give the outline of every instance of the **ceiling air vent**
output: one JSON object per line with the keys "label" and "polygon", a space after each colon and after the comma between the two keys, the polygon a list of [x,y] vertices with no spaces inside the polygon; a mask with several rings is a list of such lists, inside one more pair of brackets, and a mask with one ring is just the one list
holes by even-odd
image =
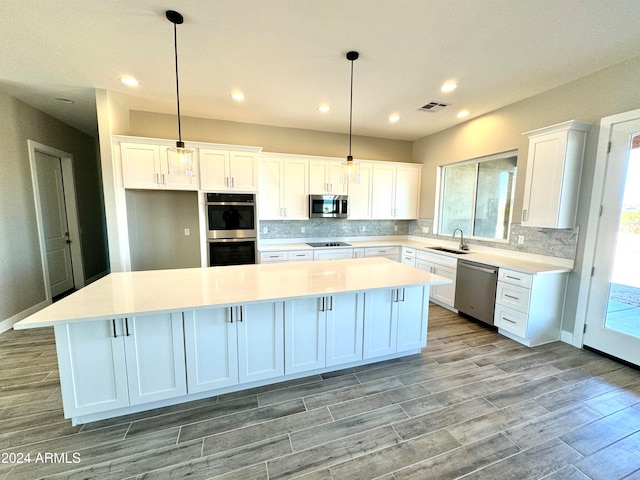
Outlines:
{"label": "ceiling air vent", "polygon": [[450,104],[440,102],[436,101],[432,101],[417,109],[420,111],[428,112],[430,113],[434,113],[439,111],[450,105]]}

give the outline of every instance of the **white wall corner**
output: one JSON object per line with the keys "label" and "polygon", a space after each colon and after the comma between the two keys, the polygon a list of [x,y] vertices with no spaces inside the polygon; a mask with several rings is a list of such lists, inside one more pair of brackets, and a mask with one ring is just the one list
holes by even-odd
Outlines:
{"label": "white wall corner", "polygon": [[51,304],[51,301],[45,300],[5,320],[0,322],[0,333],[5,332],[12,329],[13,325],[23,319],[33,314]]}

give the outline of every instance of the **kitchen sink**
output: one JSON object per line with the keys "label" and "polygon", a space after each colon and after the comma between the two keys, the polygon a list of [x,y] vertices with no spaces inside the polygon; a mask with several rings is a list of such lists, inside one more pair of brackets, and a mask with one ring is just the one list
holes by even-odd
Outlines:
{"label": "kitchen sink", "polygon": [[428,248],[439,251],[456,254],[466,254],[471,252],[467,251],[466,251],[454,249],[439,246],[437,247],[428,247]]}

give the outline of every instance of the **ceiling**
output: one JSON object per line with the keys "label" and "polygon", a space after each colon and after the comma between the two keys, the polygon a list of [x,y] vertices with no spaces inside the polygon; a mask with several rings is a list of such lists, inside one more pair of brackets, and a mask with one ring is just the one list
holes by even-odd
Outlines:
{"label": "ceiling", "polygon": [[[130,109],[176,114],[172,24],[165,17],[164,11],[174,8],[184,15],[184,23],[178,26],[181,114],[188,116],[343,133],[348,132],[350,66],[344,55],[350,50],[358,50],[361,58],[354,63],[353,134],[411,141],[463,122],[456,115],[462,108],[471,112],[467,120],[571,81],[638,55],[640,14],[636,0],[256,0],[184,0],[171,2],[156,0],[3,0],[0,22],[0,88],[15,97],[91,135],[96,135],[95,87],[115,92]],[[451,104],[435,114],[417,110],[431,100]],[[125,74],[136,76],[141,85],[134,88],[124,86],[118,78]],[[458,83],[458,89],[446,94],[439,87],[449,79]],[[243,91],[247,98],[242,102],[233,101],[228,94],[235,89]],[[329,113],[320,113],[316,107],[323,102],[331,106]],[[401,121],[389,123],[390,113],[399,113]],[[73,100],[68,104],[55,98]]]}

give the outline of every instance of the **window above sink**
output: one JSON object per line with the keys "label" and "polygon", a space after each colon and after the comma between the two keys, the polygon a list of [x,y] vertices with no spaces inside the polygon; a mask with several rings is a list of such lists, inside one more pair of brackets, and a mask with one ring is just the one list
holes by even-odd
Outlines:
{"label": "window above sink", "polygon": [[[437,214],[437,232],[441,235],[451,235],[457,227],[463,230],[465,238],[472,238],[498,240],[508,240],[514,199],[517,164],[517,150],[506,152],[447,165],[439,167],[440,182],[440,196],[438,200],[439,210]],[[459,253],[457,250],[449,253]]]}

